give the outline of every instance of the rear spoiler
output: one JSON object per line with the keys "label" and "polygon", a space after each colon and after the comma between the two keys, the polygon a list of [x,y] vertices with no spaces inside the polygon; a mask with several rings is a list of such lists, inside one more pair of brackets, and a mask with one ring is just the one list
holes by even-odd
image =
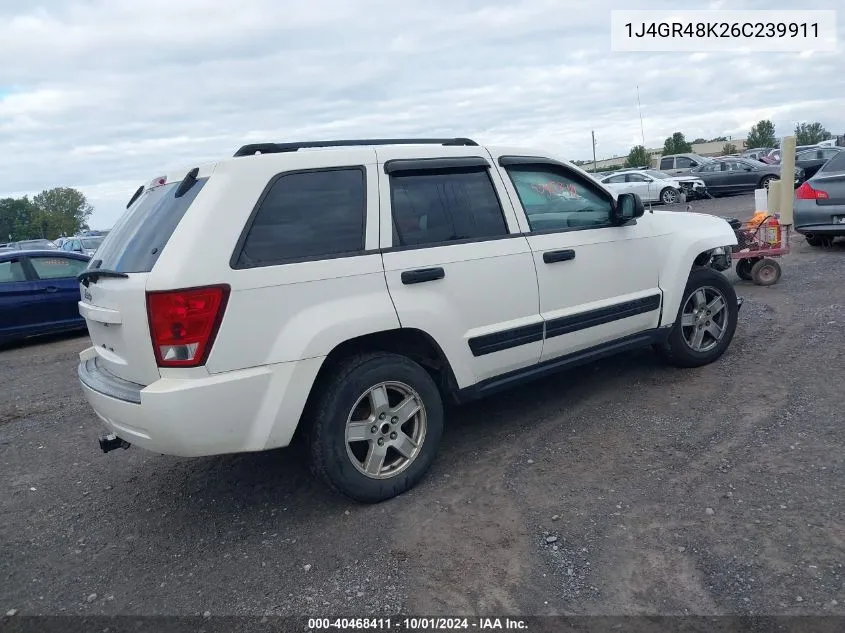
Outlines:
{"label": "rear spoiler", "polygon": [[[174,196],[178,198],[188,192],[196,182],[200,171],[199,167],[193,167],[185,176],[181,181],[179,186]],[[161,176],[153,179],[146,185],[139,186],[127,203],[126,208],[130,208],[139,197],[148,189],[167,184],[167,176]]]}

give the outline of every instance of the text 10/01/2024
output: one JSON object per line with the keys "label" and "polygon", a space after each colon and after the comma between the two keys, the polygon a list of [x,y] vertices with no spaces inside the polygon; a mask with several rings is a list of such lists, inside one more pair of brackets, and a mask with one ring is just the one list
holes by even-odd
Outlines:
{"label": "text 10/01/2024", "polygon": [[504,617],[506,618],[488,617],[471,618],[461,617],[454,618],[436,617],[404,617],[398,618],[379,617],[375,618],[309,618],[307,631],[358,631],[365,630],[430,631],[465,630],[493,631],[497,630],[528,631],[528,623],[523,619]]}

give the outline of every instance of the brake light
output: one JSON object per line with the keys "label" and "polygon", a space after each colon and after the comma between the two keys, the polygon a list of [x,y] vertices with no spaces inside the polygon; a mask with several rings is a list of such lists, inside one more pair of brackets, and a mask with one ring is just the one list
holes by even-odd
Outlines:
{"label": "brake light", "polygon": [[813,188],[809,183],[809,181],[805,181],[796,191],[796,198],[803,200],[825,200],[829,199],[829,194],[825,191]]}
{"label": "brake light", "polygon": [[157,363],[159,367],[196,367],[205,363],[221,323],[230,292],[229,285],[221,285],[168,291],[147,292],[147,309],[151,336]]}

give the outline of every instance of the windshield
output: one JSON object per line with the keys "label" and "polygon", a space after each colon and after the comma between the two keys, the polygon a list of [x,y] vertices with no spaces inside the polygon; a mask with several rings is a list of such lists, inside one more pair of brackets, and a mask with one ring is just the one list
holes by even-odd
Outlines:
{"label": "windshield", "polygon": [[674,177],[664,172],[659,171],[655,170],[645,170],[644,174],[645,173],[654,178],[659,179],[673,179]]}
{"label": "windshield", "polygon": [[99,247],[103,240],[103,238],[96,237],[98,238],[85,238],[81,240],[83,248],[91,250],[95,250]]}

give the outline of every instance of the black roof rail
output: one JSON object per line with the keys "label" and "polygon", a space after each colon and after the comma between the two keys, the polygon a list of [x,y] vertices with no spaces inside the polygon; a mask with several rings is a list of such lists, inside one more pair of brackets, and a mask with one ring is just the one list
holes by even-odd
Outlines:
{"label": "black roof rail", "polygon": [[262,143],[248,144],[240,147],[234,155],[236,157],[258,154],[292,152],[302,149],[311,148],[346,147],[355,146],[414,144],[429,144],[449,146],[478,146],[477,142],[468,138],[415,138],[336,140],[277,143]]}

